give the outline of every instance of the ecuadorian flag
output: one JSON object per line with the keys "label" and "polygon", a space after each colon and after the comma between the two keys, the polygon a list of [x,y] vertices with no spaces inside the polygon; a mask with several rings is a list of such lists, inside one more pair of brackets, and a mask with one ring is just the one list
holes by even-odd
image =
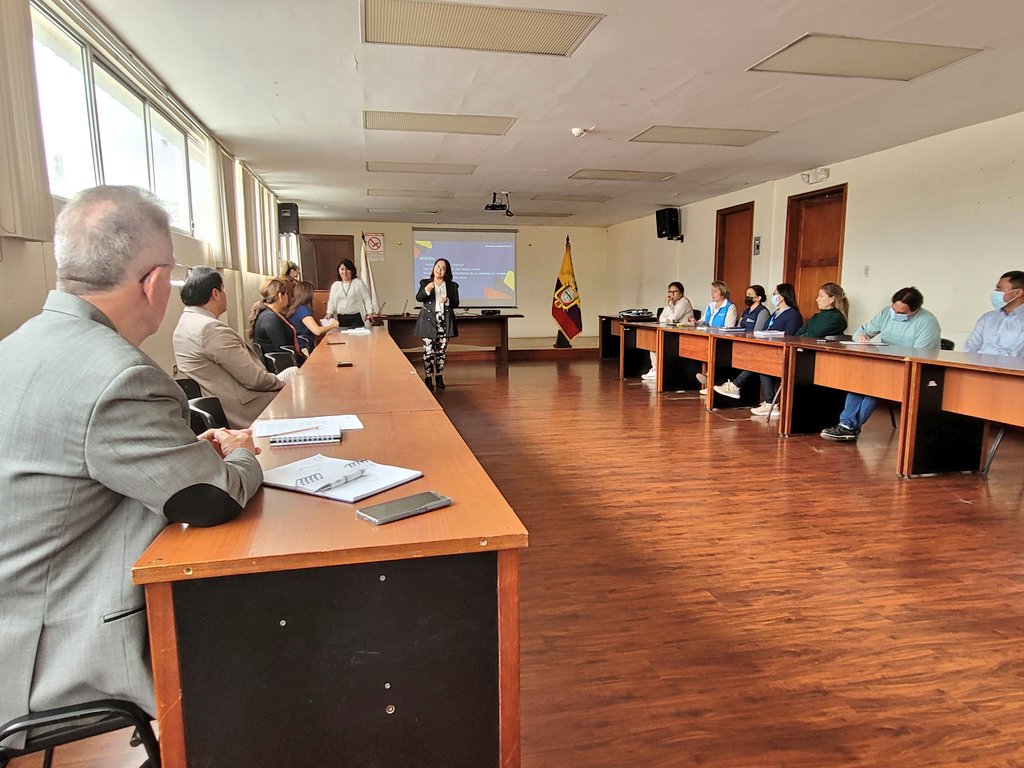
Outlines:
{"label": "ecuadorian flag", "polygon": [[577,289],[572,260],[570,239],[567,235],[564,256],[554,290],[552,309],[552,315],[567,339],[572,339],[582,331],[582,318],[579,293]]}

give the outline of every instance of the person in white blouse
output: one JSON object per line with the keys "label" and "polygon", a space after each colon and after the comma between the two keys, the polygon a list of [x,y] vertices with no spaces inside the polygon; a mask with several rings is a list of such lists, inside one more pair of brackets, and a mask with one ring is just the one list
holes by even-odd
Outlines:
{"label": "person in white blouse", "polygon": [[[662,324],[680,324],[693,325],[694,321],[692,304],[684,295],[684,287],[679,281],[674,281],[669,284],[666,299],[666,304],[659,314],[658,322]],[[652,369],[641,376],[643,380],[656,380],[657,370],[657,357],[655,352],[650,352]]]}
{"label": "person in white blouse", "polygon": [[350,259],[342,258],[338,268],[339,280],[332,284],[327,304],[327,319],[336,318],[340,328],[354,328],[368,326],[371,317],[375,311],[369,291],[365,283],[357,277],[356,267]]}

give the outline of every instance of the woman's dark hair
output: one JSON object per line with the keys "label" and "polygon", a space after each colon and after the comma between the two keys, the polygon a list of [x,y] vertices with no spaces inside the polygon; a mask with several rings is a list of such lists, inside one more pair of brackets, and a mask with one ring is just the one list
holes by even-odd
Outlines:
{"label": "woman's dark hair", "polygon": [[793,285],[788,283],[781,283],[776,286],[775,291],[781,296],[782,296],[788,306],[800,312],[796,301],[795,292]]}
{"label": "woman's dark hair", "polygon": [[448,260],[444,258],[440,258],[435,261],[434,266],[431,270],[431,279],[433,274],[433,268],[439,263],[443,263],[445,266],[445,276],[444,278],[446,283],[453,281],[451,266]]}
{"label": "woman's dark hair", "polygon": [[749,285],[748,289],[754,292],[757,297],[759,298],[762,303],[766,302],[767,300],[766,292],[764,287],[758,284]]}
{"label": "woman's dark hair", "polygon": [[336,272],[339,273],[339,280],[340,278],[340,268],[343,266],[347,267],[350,272],[352,273],[353,279],[358,276],[357,270],[354,262],[350,259],[346,258],[342,258],[339,263]]}
{"label": "woman's dark hair", "polygon": [[315,287],[312,282],[306,281],[298,281],[293,284],[292,291],[292,300],[285,315],[290,316],[301,306],[307,306],[312,312],[312,301]]}
{"label": "woman's dark hair", "polygon": [[685,291],[684,287],[682,283],[677,281],[669,282],[668,289],[677,288],[681,295],[685,296]]}
{"label": "woman's dark hair", "polygon": [[223,278],[217,270],[207,266],[197,266],[190,269],[185,281],[180,290],[182,303],[186,306],[203,306],[211,300],[213,289],[223,290]]}
{"label": "woman's dark hair", "polygon": [[892,303],[901,302],[907,305],[911,312],[916,312],[923,304],[924,299],[922,293],[915,287],[911,286],[902,288],[895,292],[891,301]]}

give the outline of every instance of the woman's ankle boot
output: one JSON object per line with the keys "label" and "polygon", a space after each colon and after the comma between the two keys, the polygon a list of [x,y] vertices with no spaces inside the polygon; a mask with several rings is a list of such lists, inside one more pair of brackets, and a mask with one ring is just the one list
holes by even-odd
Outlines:
{"label": "woman's ankle boot", "polygon": [[435,378],[437,389],[445,389],[446,387],[445,383],[441,374],[437,374]]}
{"label": "woman's ankle boot", "polygon": [[427,374],[425,377],[425,383],[429,391],[434,391],[434,383],[432,375]]}

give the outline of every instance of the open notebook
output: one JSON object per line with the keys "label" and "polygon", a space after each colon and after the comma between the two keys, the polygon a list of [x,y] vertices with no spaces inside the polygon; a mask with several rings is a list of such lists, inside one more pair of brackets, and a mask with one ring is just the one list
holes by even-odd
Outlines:
{"label": "open notebook", "polygon": [[422,471],[387,465],[379,464],[369,460],[357,460],[339,459],[318,454],[314,456],[264,471],[264,485],[325,497],[345,502],[352,503],[421,477]]}

